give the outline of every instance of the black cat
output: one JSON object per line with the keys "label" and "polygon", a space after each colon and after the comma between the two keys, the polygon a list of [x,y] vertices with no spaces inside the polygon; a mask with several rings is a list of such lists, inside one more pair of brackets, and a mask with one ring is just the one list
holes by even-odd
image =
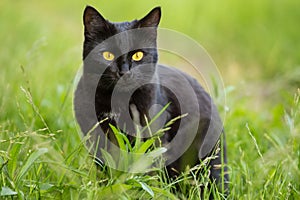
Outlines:
{"label": "black cat", "polygon": [[[104,19],[94,8],[87,6],[84,12],[84,39],[83,58],[84,62],[83,73],[78,84],[75,94],[74,107],[77,120],[84,134],[92,133],[90,143],[95,148],[105,147],[113,149],[117,143],[109,124],[116,126],[126,131],[130,140],[134,140],[135,126],[139,125],[143,128],[146,124],[146,119],[150,120],[164,106],[170,103],[166,110],[152,127],[157,130],[162,127],[172,119],[187,113],[187,116],[179,119],[172,124],[170,128],[161,138],[162,143],[166,147],[167,169],[170,176],[174,177],[184,170],[188,165],[192,167],[200,163],[200,161],[211,155],[218,146],[221,136],[225,138],[223,131],[223,127],[216,108],[209,96],[194,78],[176,69],[158,64],[157,39],[157,29],[161,16],[161,11],[159,7],[153,9],[150,13],[140,20],[135,20],[130,22],[112,23]],[[217,157],[208,163],[211,179],[221,184],[221,180],[224,180],[225,188],[227,188],[228,175],[226,174],[227,170],[224,166],[225,174],[221,173],[221,164],[226,164],[226,147],[224,139],[222,151],[217,152]],[[150,134],[144,133],[143,137],[148,138]],[[100,151],[96,150],[97,156],[101,157]],[[99,127],[95,127],[96,122],[101,122]],[[110,140],[102,139],[106,137]]]}

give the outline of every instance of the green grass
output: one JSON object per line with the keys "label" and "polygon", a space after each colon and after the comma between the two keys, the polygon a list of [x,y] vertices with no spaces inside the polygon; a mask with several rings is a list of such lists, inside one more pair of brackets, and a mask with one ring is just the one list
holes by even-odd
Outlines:
{"label": "green grass", "polygon": [[[219,67],[226,88],[226,110],[223,105],[217,105],[226,117],[224,122],[227,135],[228,157],[231,178],[229,199],[300,199],[300,126],[299,105],[300,45],[298,23],[300,8],[296,0],[281,1],[257,0],[246,2],[235,0],[202,2],[194,0],[186,1],[88,1],[84,2],[62,1],[23,1],[11,2],[4,0],[0,2],[0,36],[1,40],[0,59],[0,199],[83,199],[108,198],[131,199],[135,197],[159,199],[197,198],[199,190],[183,175],[181,185],[181,191],[175,191],[172,183],[168,182],[161,171],[157,170],[157,175],[133,174],[111,174],[107,168],[97,168],[82,139],[74,118],[72,108],[73,81],[77,71],[81,65],[81,53],[83,37],[82,12],[86,4],[94,5],[108,18],[114,21],[130,20],[141,17],[154,6],[161,5],[163,10],[162,27],[174,29],[190,36],[204,46]],[[208,183],[203,174],[195,183]]]}

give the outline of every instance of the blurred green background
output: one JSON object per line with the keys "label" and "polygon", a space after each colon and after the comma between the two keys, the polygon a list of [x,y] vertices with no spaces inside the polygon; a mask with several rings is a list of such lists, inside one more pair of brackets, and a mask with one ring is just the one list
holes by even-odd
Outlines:
{"label": "blurred green background", "polygon": [[[142,17],[157,5],[162,6],[162,18],[160,27],[176,30],[193,38],[206,49],[218,67],[224,82],[227,95],[227,119],[225,125],[228,142],[230,168],[233,168],[233,182],[239,185],[236,194],[254,196],[260,187],[268,191],[269,183],[263,184],[263,178],[273,174],[272,167],[278,165],[284,174],[293,163],[286,156],[291,148],[300,161],[300,147],[297,142],[287,142],[299,133],[299,125],[294,125],[298,119],[295,114],[299,108],[293,104],[293,97],[300,85],[300,39],[299,35],[300,5],[298,0],[256,0],[248,1],[232,0],[190,1],[168,0],[161,1],[155,0],[118,0],[78,1],[63,0],[57,1],[18,0],[14,1],[0,0],[0,36],[1,40],[0,55],[0,129],[6,139],[18,132],[36,130],[48,126],[51,133],[55,132],[56,143],[52,146],[60,151],[62,157],[73,151],[74,145],[80,143],[72,112],[72,98],[74,77],[81,65],[83,36],[82,14],[86,5],[93,5],[110,21],[120,21],[131,20]],[[262,153],[268,161],[262,165],[258,165],[261,161],[248,133],[253,134]],[[292,181],[299,190],[299,172],[295,172],[295,176],[287,175]],[[5,152],[9,145],[1,142],[0,154]],[[256,189],[247,187],[250,181],[259,182]],[[34,144],[43,147],[44,143]],[[26,155],[25,149],[22,155]]]}
{"label": "blurred green background", "polygon": [[[160,26],[181,32],[197,40],[209,53],[219,68],[226,85],[244,84],[254,86],[252,93],[267,95],[277,95],[281,89],[290,89],[293,93],[295,88],[299,86],[299,77],[300,49],[299,30],[300,8],[298,0],[277,1],[265,0],[257,0],[245,2],[236,0],[188,1],[171,0],[159,1],[118,1],[114,0],[106,1],[36,1],[17,1],[13,2],[2,0],[0,4],[0,30],[1,46],[0,50],[1,78],[2,103],[6,98],[9,102],[15,96],[19,86],[26,80],[20,66],[24,68],[26,76],[32,86],[33,93],[38,92],[41,100],[53,95],[52,90],[65,87],[73,78],[81,63],[81,55],[83,36],[82,14],[85,6],[90,5],[95,6],[104,16],[112,21],[118,21],[131,20],[142,17],[155,6],[160,5],[162,9],[162,20]],[[2,112],[2,117],[8,110]]]}

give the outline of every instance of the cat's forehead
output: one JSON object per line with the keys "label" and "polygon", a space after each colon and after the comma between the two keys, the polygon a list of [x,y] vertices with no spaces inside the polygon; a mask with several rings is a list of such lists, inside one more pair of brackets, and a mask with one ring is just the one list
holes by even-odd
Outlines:
{"label": "cat's forehead", "polygon": [[115,23],[109,22],[111,31],[104,33],[106,35],[105,40],[101,42],[100,46],[102,49],[106,49],[111,51],[114,53],[120,52],[120,54],[124,54],[134,50],[148,48],[152,48],[156,46],[155,28],[151,27],[145,28],[137,28],[136,26],[139,20],[135,20],[130,22],[119,22]]}
{"label": "cat's forehead", "polygon": [[137,21],[138,20],[136,20],[129,22],[130,21],[122,22],[117,22],[111,23],[114,27],[117,33],[118,33],[129,30],[133,29]]}
{"label": "cat's forehead", "polygon": [[132,35],[134,35],[132,30],[134,25],[133,22],[129,22],[125,21],[127,22],[109,22],[110,24],[111,31],[106,33],[108,37],[102,42],[104,48],[107,48],[114,53],[120,52],[124,53],[128,51],[130,50],[128,49],[134,48],[134,44],[133,40]]}

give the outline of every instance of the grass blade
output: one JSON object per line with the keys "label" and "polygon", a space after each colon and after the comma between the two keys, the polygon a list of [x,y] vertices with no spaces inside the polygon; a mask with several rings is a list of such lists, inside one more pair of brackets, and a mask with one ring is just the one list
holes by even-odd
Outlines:
{"label": "grass blade", "polygon": [[150,158],[154,159],[160,156],[167,151],[167,148],[163,147],[158,147],[160,148],[157,148],[149,153],[148,152],[147,157],[152,157]]}
{"label": "grass blade", "polygon": [[143,182],[138,181],[138,182],[141,186],[143,189],[144,190],[150,195],[152,196],[150,197],[154,197],[154,193],[150,186]]}
{"label": "grass blade", "polygon": [[114,126],[110,124],[109,125],[113,132],[117,140],[119,146],[121,150],[127,151],[126,146],[124,142],[123,136],[122,135],[118,129]]}
{"label": "grass blade", "polygon": [[19,173],[16,178],[16,182],[18,186],[20,183],[21,178],[27,173],[30,168],[39,157],[48,152],[48,149],[46,148],[41,148],[37,150],[30,155],[25,164],[21,169]]}
{"label": "grass blade", "polygon": [[9,196],[16,195],[19,194],[11,189],[11,188],[3,186],[1,189],[0,196]]}
{"label": "grass blade", "polygon": [[146,151],[152,146],[155,141],[156,140],[152,138],[147,140],[139,147],[141,148],[138,148],[136,153],[142,153],[140,154],[146,153]]}
{"label": "grass blade", "polygon": [[111,154],[106,151],[103,149],[101,149],[101,152],[104,158],[106,165],[107,165],[112,168],[114,169],[116,168],[116,164]]}
{"label": "grass blade", "polygon": [[155,122],[162,114],[169,106],[171,104],[169,103],[165,105],[155,116],[151,119],[149,123],[146,124],[148,125],[144,127],[141,131],[142,134],[146,129],[150,129],[149,128],[153,122]]}

